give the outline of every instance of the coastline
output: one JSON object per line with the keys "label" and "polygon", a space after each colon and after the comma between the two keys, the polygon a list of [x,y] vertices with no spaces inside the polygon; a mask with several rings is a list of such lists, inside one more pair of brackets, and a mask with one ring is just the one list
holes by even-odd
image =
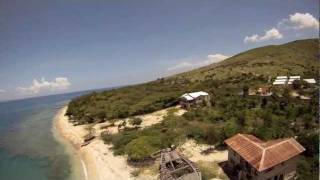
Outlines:
{"label": "coastline", "polygon": [[87,180],[86,175],[87,177],[87,170],[86,165],[82,159],[81,154],[77,151],[76,146],[72,143],[75,141],[72,141],[66,137],[65,138],[65,133],[63,129],[63,123],[62,123],[65,110],[63,109],[67,107],[68,106],[62,107],[64,108],[59,109],[55,116],[53,120],[52,131],[53,135],[58,142],[64,147],[66,154],[68,154],[70,158],[71,170],[70,179],[73,180],[79,179],[80,180]]}
{"label": "coastline", "polygon": [[[124,156],[114,156],[112,151],[109,148],[112,146],[104,144],[102,140],[98,137],[91,141],[87,146],[81,147],[83,140],[83,136],[87,134],[87,125],[74,126],[68,121],[68,117],[64,115],[68,106],[66,106],[59,110],[54,119],[53,128],[54,133],[56,132],[58,141],[62,143],[66,147],[66,151],[71,155],[71,162],[72,170],[71,179],[98,180],[106,179],[107,178],[111,180],[145,179],[149,178],[135,178],[131,176],[131,172],[135,170],[128,165]],[[82,172],[77,172],[81,169]],[[82,166],[81,168],[78,166]]]}

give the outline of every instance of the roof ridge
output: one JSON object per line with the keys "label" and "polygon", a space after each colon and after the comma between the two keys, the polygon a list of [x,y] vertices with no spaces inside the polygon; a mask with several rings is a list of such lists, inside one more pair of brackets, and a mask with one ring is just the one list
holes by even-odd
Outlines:
{"label": "roof ridge", "polygon": [[[264,146],[262,155],[261,160],[259,166],[259,168],[257,169],[262,170],[263,164],[264,166],[265,154],[267,150],[279,145],[284,143],[290,140],[290,138],[287,139],[284,139],[284,140],[272,145],[268,147],[265,147]],[[267,143],[266,141],[265,143]]]}
{"label": "roof ridge", "polygon": [[[252,135],[248,134],[242,134],[238,133],[234,137],[229,139],[225,141],[227,145],[234,149],[241,156],[257,170],[261,172],[282,162],[286,161],[291,158],[299,154],[306,149],[297,141],[293,137],[279,139],[274,141],[263,141],[256,137]],[[247,148],[241,148],[247,146],[255,150],[249,152]],[[290,151],[282,156],[276,153],[282,153],[285,151]],[[275,159],[268,160],[271,155]],[[253,153],[252,158],[248,157]]]}
{"label": "roof ridge", "polygon": [[263,149],[263,151],[261,159],[258,170],[261,170],[262,168],[263,162],[264,164],[265,153],[266,149]]}
{"label": "roof ridge", "polygon": [[265,148],[265,150],[267,150],[274,147],[282,144],[290,140],[292,138],[287,138],[285,139],[284,139],[281,141],[277,143]]}
{"label": "roof ridge", "polygon": [[295,143],[292,143],[291,140],[296,140],[293,138],[286,138],[284,139],[282,140],[284,141],[281,141],[275,144],[270,146],[271,147],[266,147],[263,151],[262,157],[259,165],[259,170],[263,170],[263,165],[265,157],[265,155],[266,151],[270,149],[276,147],[274,146],[278,146],[284,143],[288,142],[292,145],[293,145],[296,150],[300,151],[300,150]]}
{"label": "roof ridge", "polygon": [[244,136],[244,135],[239,133],[239,135],[247,140],[253,144],[259,147],[260,149],[264,150],[264,148],[259,144],[255,142],[254,142],[248,138]]}
{"label": "roof ridge", "polygon": [[[299,152],[300,150],[300,148],[296,146],[299,144],[293,143],[290,141],[290,142]],[[291,140],[291,139],[295,141],[297,141],[293,138],[289,138],[289,140]],[[304,150],[306,149],[300,145]]]}

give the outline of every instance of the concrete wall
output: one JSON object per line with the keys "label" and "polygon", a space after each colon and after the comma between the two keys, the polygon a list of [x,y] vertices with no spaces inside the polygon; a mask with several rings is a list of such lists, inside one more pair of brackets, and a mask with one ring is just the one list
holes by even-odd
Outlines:
{"label": "concrete wall", "polygon": [[293,179],[296,173],[297,163],[298,165],[299,156],[296,156],[268,170],[266,170],[263,172],[259,173],[259,177],[256,179],[262,180],[270,178],[272,178],[277,175],[283,174],[284,180],[291,179]]}

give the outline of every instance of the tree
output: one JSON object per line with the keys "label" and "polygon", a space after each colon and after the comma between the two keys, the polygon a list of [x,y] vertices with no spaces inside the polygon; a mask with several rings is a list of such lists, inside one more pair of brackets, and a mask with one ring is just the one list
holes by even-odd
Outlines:
{"label": "tree", "polygon": [[248,95],[249,87],[246,83],[244,86],[243,84],[243,97],[246,97]]}
{"label": "tree", "polygon": [[106,119],[106,115],[104,111],[99,111],[97,115],[97,116],[100,120],[104,120],[105,117]]}
{"label": "tree", "polygon": [[265,108],[265,106],[266,106],[268,102],[267,98],[264,97],[262,100],[261,104],[261,108]]}
{"label": "tree", "polygon": [[237,115],[237,123],[242,126],[246,125],[245,124],[245,114],[242,112],[238,112]]}
{"label": "tree", "polygon": [[289,102],[290,94],[290,89],[291,88],[287,87],[283,90],[283,96],[287,102],[288,100]]}
{"label": "tree", "polygon": [[240,129],[238,125],[233,121],[235,120],[232,120],[226,124],[223,130],[225,138],[228,138],[234,135],[240,131]]}

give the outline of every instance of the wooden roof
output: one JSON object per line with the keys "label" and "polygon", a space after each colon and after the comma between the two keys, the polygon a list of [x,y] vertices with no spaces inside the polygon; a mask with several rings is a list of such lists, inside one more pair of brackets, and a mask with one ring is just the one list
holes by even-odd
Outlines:
{"label": "wooden roof", "polygon": [[161,150],[160,159],[160,180],[201,180],[201,173],[194,163],[190,161],[181,155],[176,151],[169,148]]}
{"label": "wooden roof", "polygon": [[274,140],[265,142],[252,135],[246,134],[238,134],[226,140],[225,139],[225,143],[242,157],[250,164],[260,172],[270,168],[300,154],[305,150],[294,138],[290,138]]}

